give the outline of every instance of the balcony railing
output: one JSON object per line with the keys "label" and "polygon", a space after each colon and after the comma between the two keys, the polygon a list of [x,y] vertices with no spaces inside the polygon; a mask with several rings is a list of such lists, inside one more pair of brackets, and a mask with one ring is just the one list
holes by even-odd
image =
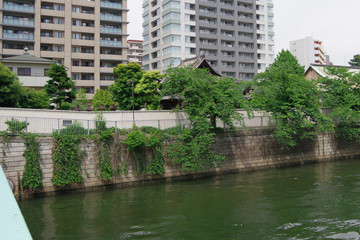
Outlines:
{"label": "balcony railing", "polygon": [[27,20],[17,19],[3,18],[3,24],[17,25],[26,26],[34,26],[34,21],[32,20]]}
{"label": "balcony railing", "polygon": [[122,46],[122,42],[121,41],[105,40],[100,40],[100,45],[105,46],[115,46],[120,47]]}
{"label": "balcony railing", "polygon": [[113,2],[107,1],[100,1],[100,6],[102,7],[111,8],[120,9],[122,8],[122,4],[120,3]]}
{"label": "balcony railing", "polygon": [[105,27],[101,27],[100,30],[101,33],[111,33],[118,34],[122,34],[122,29],[120,28],[113,28]]}
{"label": "balcony railing", "polygon": [[100,14],[100,19],[102,20],[117,21],[122,21],[122,16],[115,15],[109,14]]}
{"label": "balcony railing", "polygon": [[6,39],[23,40],[34,40],[34,35],[30,34],[24,34],[8,33],[3,33],[3,38]]}
{"label": "balcony railing", "polygon": [[20,11],[23,12],[34,12],[35,10],[34,11],[34,6],[25,5],[19,4],[11,4],[4,2],[3,7],[4,10]]}

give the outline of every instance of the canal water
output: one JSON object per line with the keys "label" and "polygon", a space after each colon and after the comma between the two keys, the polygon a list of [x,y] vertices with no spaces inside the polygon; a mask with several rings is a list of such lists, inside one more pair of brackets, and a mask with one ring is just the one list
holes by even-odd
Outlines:
{"label": "canal water", "polygon": [[342,161],[282,169],[275,169],[195,180],[134,187],[98,192],[74,193],[24,201],[19,203],[27,224],[34,239],[206,239],[360,239],[360,161]]}

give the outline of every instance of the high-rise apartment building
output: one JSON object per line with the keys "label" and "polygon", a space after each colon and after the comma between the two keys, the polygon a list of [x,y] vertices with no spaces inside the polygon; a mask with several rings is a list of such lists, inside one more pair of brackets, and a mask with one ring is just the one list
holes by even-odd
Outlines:
{"label": "high-rise apartment building", "polygon": [[242,80],[251,80],[258,71],[258,67],[262,70],[271,63],[274,57],[273,6],[272,0],[169,0],[165,1],[157,0],[143,0],[143,26],[144,48],[143,66],[145,70],[158,70],[163,71],[172,63],[175,67],[182,60],[200,55],[204,55],[209,64],[222,75],[229,76]]}
{"label": "high-rise apartment building", "polygon": [[141,65],[142,65],[143,51],[143,41],[141,40],[129,40],[127,41],[128,45],[128,62],[135,62],[140,64]]}
{"label": "high-rise apartment building", "polygon": [[274,10],[274,5],[272,0],[256,0],[256,16],[257,38],[257,48],[258,72],[262,72],[271,65],[275,58],[275,42],[274,35],[275,37],[274,26],[274,15],[273,8]]}
{"label": "high-rise apartment building", "polygon": [[315,40],[311,37],[306,37],[306,38],[293,41],[290,42],[290,51],[297,59],[300,65],[301,65],[305,66],[306,70],[311,64],[316,64],[325,65],[330,63],[329,56],[327,56],[323,46],[322,42],[318,40]]}
{"label": "high-rise apartment building", "polygon": [[0,26],[1,32],[0,49],[1,59],[10,56],[22,55],[26,46],[30,53],[38,57],[50,59],[66,67],[70,76],[75,80],[77,88],[84,88],[89,95],[99,88],[105,88],[113,83],[114,77],[112,68],[119,63],[127,63],[127,0],[16,0],[0,0]]}

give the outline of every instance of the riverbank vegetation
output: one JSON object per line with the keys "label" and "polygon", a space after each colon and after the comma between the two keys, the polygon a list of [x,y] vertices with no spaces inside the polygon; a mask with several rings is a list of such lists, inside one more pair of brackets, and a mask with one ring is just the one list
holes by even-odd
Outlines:
{"label": "riverbank vegetation", "polygon": [[[91,103],[82,90],[75,96],[71,79],[66,76],[66,71],[53,67],[49,74],[53,81],[65,81],[71,89],[71,96],[63,96],[49,84],[46,88],[49,100],[50,94],[54,103],[64,107],[68,103],[79,105],[84,111],[87,104],[97,110],[116,108],[128,110],[144,108],[149,109],[160,109],[161,98],[171,99],[178,104],[172,111],[182,111],[187,114],[189,121],[188,128],[178,128],[162,130],[151,127],[124,129],[107,128],[105,119],[99,113],[94,129],[85,129],[78,123],[54,133],[54,145],[52,154],[54,162],[53,181],[54,186],[65,186],[70,184],[83,182],[82,161],[85,156],[80,143],[88,138],[95,142],[95,150],[99,168],[99,177],[105,181],[112,181],[116,175],[127,174],[130,169],[141,175],[164,175],[166,158],[186,172],[203,172],[213,168],[219,168],[226,159],[220,154],[211,150],[219,122],[233,129],[236,124],[244,124],[244,118],[236,109],[245,109],[251,118],[253,109],[265,111],[274,125],[274,138],[288,150],[298,145],[301,140],[314,138],[319,132],[329,131],[351,140],[360,141],[360,129],[358,125],[360,117],[360,74],[350,72],[344,68],[327,68],[330,77],[321,78],[315,81],[310,81],[304,78],[304,69],[289,51],[281,51],[271,66],[263,73],[258,74],[252,82],[239,82],[229,77],[218,77],[210,74],[208,70],[189,67],[181,68],[171,67],[163,74],[156,72],[144,72],[138,64],[119,65],[113,70],[118,77],[108,90],[99,90]],[[0,90],[10,99],[0,99],[1,106],[15,107],[24,104],[36,102],[43,107],[45,99],[44,93],[34,95],[30,90],[22,98],[21,87],[15,74],[0,65],[0,73],[3,84]],[[28,135],[26,146],[29,163],[25,168],[34,173],[24,175],[23,188],[41,188],[40,173],[34,159],[38,159],[38,146],[33,135]],[[9,125],[8,131],[1,134],[7,137],[16,134],[13,125],[20,125],[13,120]],[[326,115],[321,112],[321,107],[330,108],[330,113]],[[128,154],[126,160],[122,157],[125,150]],[[59,72],[61,80],[56,80]],[[165,142],[171,140],[171,145]],[[32,178],[35,182],[28,182]],[[32,101],[37,98],[42,100]]]}

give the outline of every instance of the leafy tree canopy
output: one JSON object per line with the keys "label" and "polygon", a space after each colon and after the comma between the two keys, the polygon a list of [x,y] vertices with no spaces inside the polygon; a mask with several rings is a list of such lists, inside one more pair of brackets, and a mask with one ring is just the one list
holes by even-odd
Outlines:
{"label": "leafy tree canopy", "polygon": [[193,123],[206,122],[211,121],[213,127],[216,127],[216,118],[220,118],[225,123],[230,126],[233,126],[234,121],[242,121],[242,116],[237,112],[235,108],[242,105],[246,101],[242,94],[243,90],[242,86],[236,82],[233,78],[221,78],[211,75],[206,69],[178,68],[169,68],[162,84],[162,95],[167,96],[181,100],[181,109],[188,114],[190,119]]}
{"label": "leafy tree canopy", "polygon": [[21,85],[17,77],[11,70],[0,63],[0,107],[17,107],[20,100],[22,93],[23,95],[23,90]]}
{"label": "leafy tree canopy", "polygon": [[120,64],[114,68],[114,73],[118,76],[115,80],[115,83],[109,87],[109,91],[113,94],[113,100],[117,102],[120,110],[132,110],[132,95],[134,90],[134,108],[137,110],[141,108],[146,108],[150,110],[155,110],[160,108],[160,98],[158,93],[160,86],[160,81],[163,75],[156,71],[152,72],[147,72],[143,71],[138,63],[130,63],[126,65]]}
{"label": "leafy tree canopy", "polygon": [[357,55],[354,55],[353,59],[350,60],[350,62],[348,62],[351,66],[360,67],[360,54],[355,54]]}
{"label": "leafy tree canopy", "polygon": [[305,79],[304,76],[304,67],[300,66],[294,56],[288,51],[282,50],[271,67],[267,68],[265,72],[257,75],[253,82],[254,90],[252,95],[254,106],[269,113],[272,120],[275,125],[275,136],[279,142],[287,148],[296,146],[299,140],[311,138],[316,134],[316,130],[321,131],[332,129],[331,121],[323,115],[319,110],[320,106],[319,95],[316,84]]}
{"label": "leafy tree canopy", "polygon": [[51,98],[51,102],[57,104],[58,108],[62,108],[61,107],[62,102],[66,102],[70,103],[76,98],[75,82],[70,79],[67,74],[65,67],[61,65],[57,65],[56,63],[52,64],[47,74],[50,78],[45,86],[45,89],[47,93]]}
{"label": "leafy tree canopy", "polygon": [[[135,87],[139,82],[142,77],[144,72],[142,71],[141,66],[137,63],[130,63],[125,65],[121,64],[114,68],[114,72],[117,76],[115,83],[109,86],[109,90],[112,94],[114,100],[119,104],[119,109],[124,110],[132,110],[132,94]],[[137,110],[141,108],[141,99],[138,94],[134,92],[134,108]],[[134,83],[134,89],[132,88]]]}
{"label": "leafy tree canopy", "polygon": [[23,93],[20,99],[19,106],[19,107],[23,108],[42,109],[46,109],[50,107],[50,98],[46,92],[45,90],[36,91],[36,90],[29,88],[24,87],[23,89]]}
{"label": "leafy tree canopy", "polygon": [[142,106],[149,110],[159,110],[160,108],[160,102],[161,98],[159,92],[160,87],[161,85],[161,81],[164,77],[165,76],[158,71],[153,71],[149,72],[144,72],[143,76],[142,77],[139,81],[135,88],[135,93],[138,94],[141,99]]}
{"label": "leafy tree canopy", "polygon": [[117,107],[118,103],[113,100],[113,95],[107,90],[106,90],[101,89],[97,90],[93,98],[92,103],[93,108],[97,111],[99,108],[99,107],[103,105],[108,109],[113,105]]}
{"label": "leafy tree canopy", "polygon": [[338,135],[345,137],[351,140],[355,140],[360,142],[360,129],[358,127],[360,116],[360,73],[351,73],[345,68],[328,68],[327,71],[333,77],[328,77],[317,79],[323,91],[323,98],[324,106],[333,109],[329,115],[334,121],[336,125],[336,131]]}

